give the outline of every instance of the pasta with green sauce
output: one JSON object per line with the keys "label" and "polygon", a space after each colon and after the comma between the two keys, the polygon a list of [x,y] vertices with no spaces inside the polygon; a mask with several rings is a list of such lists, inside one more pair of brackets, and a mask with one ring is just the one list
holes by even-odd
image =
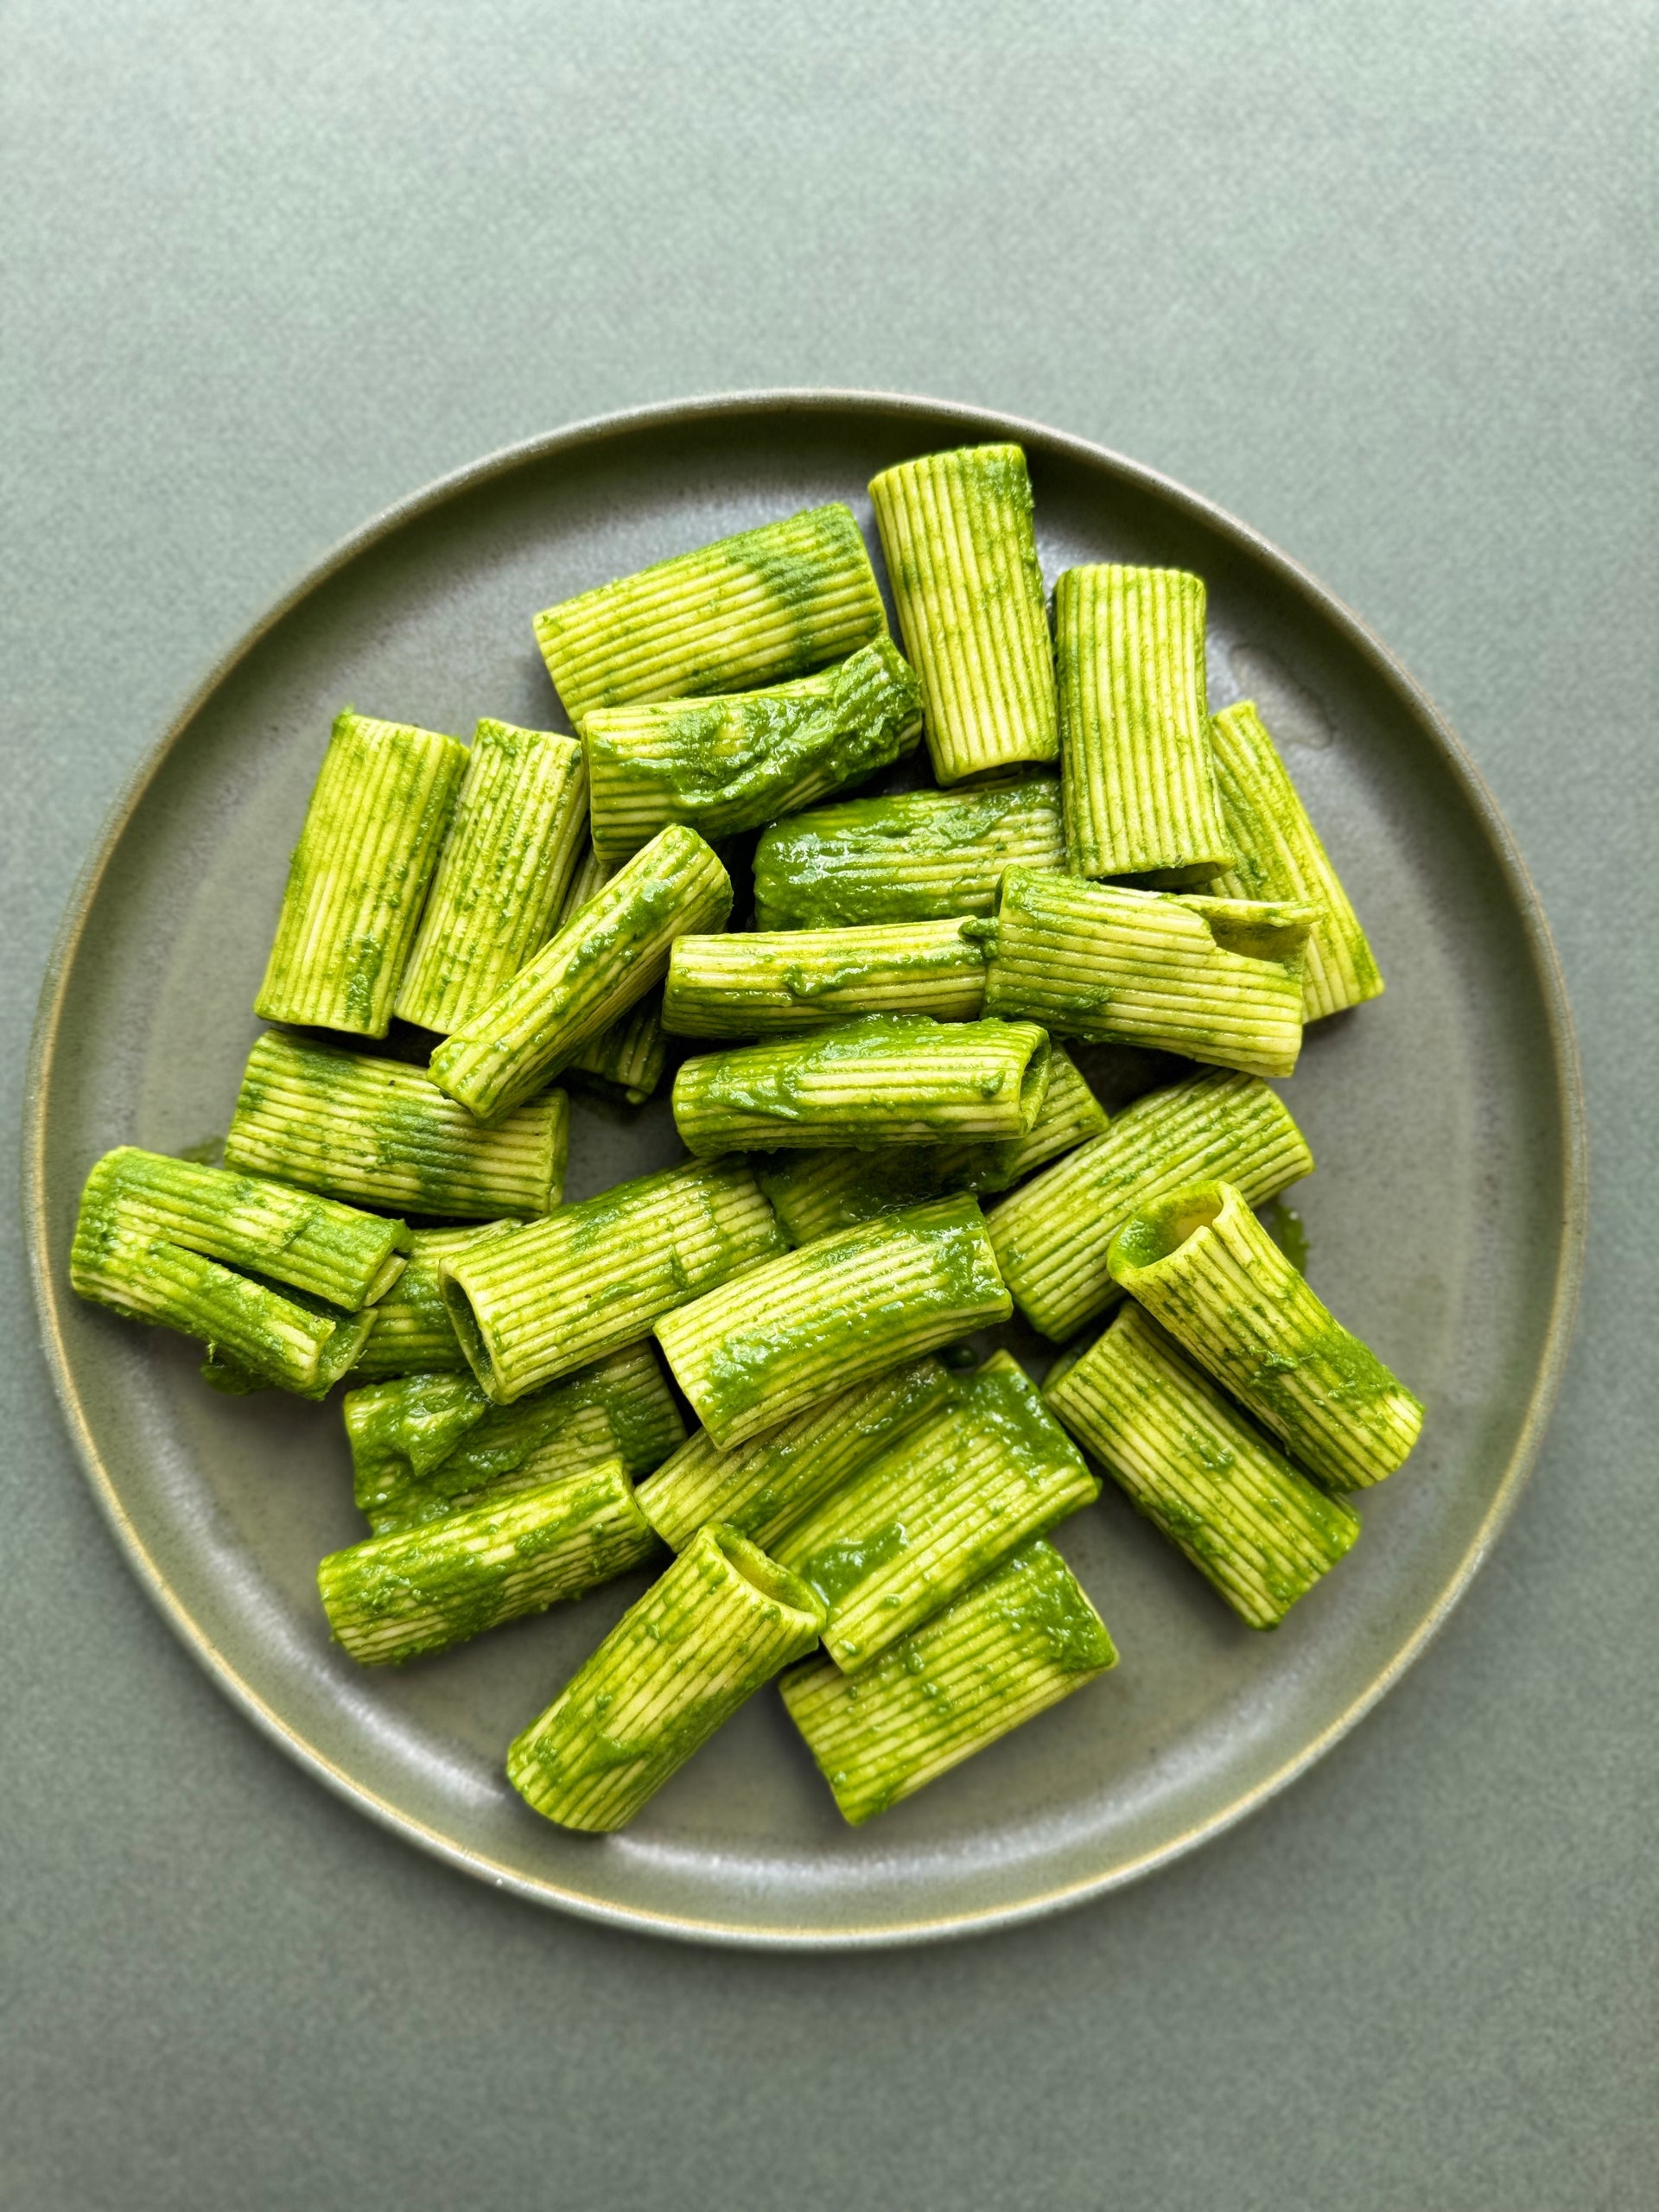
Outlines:
{"label": "pasta with green sauce", "polygon": [[[1418,1442],[1423,1405],[1326,1307],[1255,1213],[1314,1165],[1286,1099],[1307,1025],[1376,995],[1381,969],[1338,873],[1253,704],[1208,711],[1205,579],[1182,568],[1081,562],[1052,578],[1053,641],[1027,454],[1003,442],[901,459],[868,486],[903,646],[893,641],[861,524],[841,501],[769,518],[543,607],[531,627],[571,731],[478,719],[472,742],[346,709],[336,716],[273,919],[273,936],[221,1167],[170,1155],[117,1125],[88,1172],[68,1259],[71,1286],[93,1305],[196,1338],[214,1389],[340,1395],[341,1477],[369,1534],[320,1560],[318,1628],[364,1667],[420,1660],[634,1573],[634,1601],[504,1746],[506,1781],[530,1813],[578,1832],[620,1829],[768,1681],[849,1825],[888,1811],[1119,1665],[1114,1637],[1052,1534],[1112,1482],[1252,1630],[1344,1600],[1337,1567],[1360,1534],[1350,1494],[1389,1477]],[[1177,1056],[1153,1088],[1109,1112],[1122,1047]],[[1022,1363],[1033,1332],[1065,1346],[1039,1389]]]}

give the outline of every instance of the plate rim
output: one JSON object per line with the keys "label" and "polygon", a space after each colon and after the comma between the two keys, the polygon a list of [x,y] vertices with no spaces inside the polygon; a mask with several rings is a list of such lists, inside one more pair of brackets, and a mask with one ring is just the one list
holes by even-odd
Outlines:
{"label": "plate rim", "polygon": [[[727,1948],[799,1953],[885,1948],[1011,1929],[1099,1897],[1148,1875],[1224,1833],[1287,1787],[1355,1726],[1423,1654],[1484,1565],[1530,1476],[1554,1408],[1573,1335],[1584,1269],[1587,1224],[1587,1130],[1582,1069],[1558,951],[1535,885],[1484,779],[1433,697],[1357,613],[1292,556],[1224,507],[1115,449],[1027,418],[969,404],[871,387],[779,386],[709,393],[611,410],[499,448],[396,500],[327,549],[212,665],[126,778],[72,887],[46,963],[28,1056],[22,1149],[23,1211],[29,1270],[42,1346],[70,1439],[104,1519],[152,1604],[218,1689],[300,1767],[375,1822],[443,1862],[530,1902],[608,1927]],[[967,438],[1030,439],[1154,495],[1251,556],[1343,637],[1433,740],[1470,803],[1520,916],[1545,1020],[1560,1135],[1561,1238],[1542,1347],[1519,1433],[1484,1514],[1433,1602],[1393,1656],[1312,1741],[1230,1802],[1154,1849],[1103,1871],[1010,1904],[887,1924],[763,1927],[614,1904],[521,1874],[391,1802],[309,1744],[245,1679],[189,1612],[131,1523],[92,1434],[60,1332],[61,1287],[54,1281],[48,1247],[46,1103],[69,979],[98,893],[133,817],[170,755],[214,693],[286,618],[353,563],[415,521],[505,475],[640,430],[741,415],[839,410],[908,414],[959,423]]]}

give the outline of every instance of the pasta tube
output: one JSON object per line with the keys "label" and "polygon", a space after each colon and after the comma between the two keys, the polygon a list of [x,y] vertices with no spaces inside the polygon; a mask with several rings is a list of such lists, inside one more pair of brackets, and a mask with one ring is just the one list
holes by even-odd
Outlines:
{"label": "pasta tube", "polygon": [[786,1532],[775,1554],[815,1591],[826,1607],[824,1648],[843,1673],[856,1674],[981,1579],[1027,1539],[1044,1533],[1098,1496],[1099,1484],[1029,1380],[1007,1351],[997,1351],[956,1393],[955,1402],[876,1459]]}
{"label": "pasta tube", "polygon": [[675,1122],[689,1151],[702,1158],[741,1148],[937,1144],[955,1138],[981,1141],[1013,1140],[1028,1135],[1046,1096],[1051,1048],[1044,1031],[1030,1023],[993,1020],[944,1024],[920,1016],[873,1015],[819,1033],[686,1060],[677,1074],[672,1096]]}
{"label": "pasta tube", "polygon": [[545,1215],[559,1201],[568,1148],[569,1107],[563,1092],[550,1090],[487,1129],[438,1090],[421,1070],[395,1061],[359,1055],[271,1031],[260,1038],[251,1053],[224,1149],[227,1166],[275,1177],[343,1199],[444,1219]]}
{"label": "pasta tube", "polygon": [[723,923],[732,906],[731,880],[713,852],[695,831],[676,825],[665,830],[610,879],[492,1002],[433,1053],[430,1071],[433,1083],[483,1121],[493,1121],[521,1104],[665,975],[671,943],[679,934]]}
{"label": "pasta tube", "polygon": [[1295,1067],[1303,1030],[1300,950],[1313,916],[1310,907],[1224,900],[1084,883],[1070,877],[1010,868],[1003,878],[994,948],[987,975],[987,1014],[1036,1020],[1063,1036],[1095,1038],[1160,1048],[1257,1075],[1287,1077]]}
{"label": "pasta tube", "polygon": [[813,1592],[734,1531],[713,1524],[702,1529],[540,1716],[512,1744],[507,1758],[507,1778],[533,1809],[564,1827],[591,1832],[613,1832],[626,1824],[690,1756],[766,1681],[817,1642],[823,1611]]}
{"label": "pasta tube", "polygon": [[922,1014],[943,1020],[974,1020],[982,1014],[985,977],[984,924],[944,921],[860,928],[683,937],[673,945],[664,1001],[664,1020],[669,1030],[682,1035],[748,1037],[818,1028],[866,1014]]}
{"label": "pasta tube", "polygon": [[882,635],[835,668],[772,689],[710,698],[639,703],[589,712],[581,724],[589,775],[594,849],[604,862],[625,860],[671,823],[684,823],[714,842],[760,827],[887,766],[913,747],[922,727],[921,694],[915,675],[888,639]]}
{"label": "pasta tube", "polygon": [[869,486],[907,655],[919,675],[925,702],[927,738],[938,780],[944,785],[1016,763],[1053,760],[1058,749],[1052,652],[1025,454],[1017,445],[992,445],[939,454],[900,464],[876,476]]}
{"label": "pasta tube", "polygon": [[1107,1262],[1111,1237],[1132,1215],[1192,1182],[1220,1176],[1238,1185],[1252,1205],[1262,1204],[1314,1169],[1313,1157],[1297,1125],[1279,1097],[1257,1078],[1218,1071],[1194,1077],[1147,1095],[1115,1117],[1104,1135],[1084,1145],[994,1208],[986,1223],[1001,1270],[1021,1313],[1045,1335],[1063,1342],[1122,1294]]}
{"label": "pasta tube", "polygon": [[787,1254],[669,1313],[657,1322],[656,1333],[678,1382],[717,1447],[724,1452],[899,1362],[915,1358],[976,1328],[1007,1318],[1011,1303],[995,1268],[976,1201],[963,1194],[886,1217]]}
{"label": "pasta tube", "polygon": [[1103,1622],[1058,1551],[1039,1537],[1023,1544],[997,1568],[869,1665],[849,1677],[828,1658],[810,1657],[779,1678],[782,1698],[849,1823],[858,1827],[1114,1667],[1118,1656]]}
{"label": "pasta tube", "polygon": [[876,582],[856,519],[845,504],[832,503],[724,538],[553,606],[534,618],[537,640],[573,726],[597,709],[638,701],[674,699],[747,690],[800,674],[846,657],[887,631],[886,618]]}
{"label": "pasta tube", "polygon": [[1179,570],[1101,564],[1068,569],[1059,576],[1055,593],[1057,668],[1067,850],[1071,868],[1083,877],[1155,874],[1166,883],[1202,883],[1231,864],[1232,855],[1211,758],[1205,652],[1206,591],[1202,578]]}
{"label": "pasta tube", "polygon": [[1050,775],[1027,774],[949,791],[918,791],[854,800],[792,817],[766,830],[758,842],[753,861],[756,925],[760,930],[816,929],[990,916],[1002,871],[1009,865],[1058,871],[1066,866],[1058,783]]}
{"label": "pasta tube", "polygon": [[338,716],[290,864],[276,935],[254,1010],[264,1019],[384,1037],[467,763],[467,749],[452,737],[346,712]]}
{"label": "pasta tube", "polygon": [[493,1399],[503,1404],[648,1334],[658,1318],[785,1247],[774,1216],[746,1166],[738,1162],[693,1163],[623,1183],[595,1197],[562,1208],[541,1223],[472,1248],[443,1263],[444,1295],[459,1338],[480,1382]]}
{"label": "pasta tube", "polygon": [[408,1376],[346,1393],[342,1408],[353,1465],[355,1500],[376,1534],[429,1520],[617,1458],[636,1480],[655,1467],[685,1439],[685,1427],[652,1346],[631,1345],[508,1407],[493,1407],[471,1376],[441,1373]]}
{"label": "pasta tube", "polygon": [[1304,1021],[1313,1020],[1375,997],[1385,987],[1363,930],[1254,702],[1245,701],[1224,710],[1211,721],[1212,755],[1234,864],[1209,887],[1215,895],[1240,899],[1300,901],[1319,909],[1304,950],[1303,983]]}
{"label": "pasta tube", "polygon": [[119,1210],[135,1233],[162,1239],[303,1292],[332,1306],[354,1312],[383,1298],[403,1274],[412,1236],[404,1225],[284,1184],[124,1146],[103,1156],[88,1176],[81,1198],[83,1218],[98,1210]]}
{"label": "pasta tube", "polygon": [[924,1357],[859,1384],[725,1452],[703,1430],[698,1430],[639,1488],[639,1502],[648,1520],[675,1549],[683,1550],[698,1528],[712,1521],[733,1527],[766,1550],[822,1498],[890,1443],[906,1433],[945,1401],[954,1389],[950,1375],[936,1359]]}
{"label": "pasta tube", "polygon": [[1344,1500],[1327,1496],[1270,1445],[1139,1306],[1130,1302],[1095,1344],[1050,1384],[1044,1394],[1051,1408],[1122,1487],[1141,1512],[1179,1548],[1249,1627],[1269,1630],[1349,1550],[1359,1533],[1359,1519]]}
{"label": "pasta tube", "polygon": [[582,747],[571,738],[487,720],[479,721],[454,813],[394,1010],[398,1018],[446,1035],[476,1015],[537,951],[549,936],[581,852],[586,825],[587,784]]}
{"label": "pasta tube", "polygon": [[1039,1166],[1107,1129],[1108,1116],[1061,1047],[1051,1052],[1049,1083],[1039,1116],[1026,1137],[990,1143],[889,1147],[876,1150],[830,1149],[785,1153],[755,1164],[756,1176],[791,1243],[797,1245],[958,1189],[986,1193],[1002,1190]]}
{"label": "pasta tube", "polygon": [[1409,1455],[1421,1431],[1424,1408],[1366,1346],[1338,1324],[1254,1215],[1243,1192],[1225,1180],[1210,1180],[1176,1191],[1153,1205],[1142,1204],[1113,1236],[1108,1259],[1114,1276],[1168,1331],[1183,1350],[1268,1427],[1314,1476],[1339,1491],[1363,1487],[1383,1479]]}
{"label": "pasta tube", "polygon": [[635,1505],[631,1481],[620,1459],[443,1518],[379,1535],[324,1558],[318,1569],[317,1584],[334,1638],[360,1664],[391,1663],[448,1648],[501,1624],[580,1595],[640,1564],[654,1552],[658,1541]]}
{"label": "pasta tube", "polygon": [[70,1281],[76,1293],[130,1319],[156,1323],[196,1338],[228,1361],[242,1388],[277,1387],[309,1397],[321,1397],[351,1364],[368,1332],[371,1314],[325,1311],[231,1270],[214,1259],[149,1232],[143,1224],[128,1220],[121,1207],[96,1202],[81,1211],[70,1256]]}
{"label": "pasta tube", "polygon": [[439,1266],[445,1256],[462,1251],[476,1239],[501,1233],[515,1224],[494,1223],[452,1230],[410,1231],[406,1267],[390,1292],[372,1307],[370,1332],[353,1364],[350,1380],[359,1384],[393,1377],[470,1371],[443,1300]]}
{"label": "pasta tube", "polygon": [[[582,1046],[564,1072],[570,1082],[633,1106],[641,1105],[658,1090],[668,1060],[668,1047],[661,1021],[661,991],[653,991],[633,1004],[609,1027]],[[559,917],[560,929],[595,895],[613,870],[596,858],[589,842],[577,864]]]}

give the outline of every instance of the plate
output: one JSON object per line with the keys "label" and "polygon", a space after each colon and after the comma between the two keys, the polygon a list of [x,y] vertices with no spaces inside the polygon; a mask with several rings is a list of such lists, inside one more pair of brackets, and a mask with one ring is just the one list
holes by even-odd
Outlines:
{"label": "plate", "polygon": [[[70,1427],[104,1511],[156,1603],[226,1693],[306,1770],[397,1833],[495,1885],[598,1920],[695,1939],[823,1948],[910,1942],[1009,1923],[1101,1894],[1216,1836],[1317,1759],[1401,1675],[1480,1566],[1535,1458],[1570,1331],[1585,1212],[1579,1079],[1559,971],[1537,900],[1490,798],[1434,708],[1351,612],[1247,528],[1150,471],[1073,437],[980,410],[876,393],[781,392],[699,400],[610,416],[511,449],[427,490],[367,527],[309,575],[218,668],[137,776],[74,896],[45,988],[32,1072],[25,1177],[43,1333]],[[360,1537],[337,1406],[219,1398],[199,1384],[191,1346],[84,1305],[67,1291],[67,1255],[81,1179],[97,1155],[124,1141],[175,1152],[224,1132],[255,1024],[251,1010],[292,846],[332,717],[342,704],[467,734],[480,715],[563,728],[529,626],[533,610],[652,561],[812,503],[848,499],[875,543],[864,484],[903,456],[1007,437],[1028,452],[1045,571],[1102,559],[1182,566],[1208,579],[1213,702],[1253,695],[1277,734],[1371,935],[1390,988],[1376,1003],[1314,1027],[1288,1094],[1319,1166],[1298,1193],[1317,1288],[1427,1401],[1426,1439],[1404,1471],[1364,1500],[1357,1551],[1270,1636],[1246,1630],[1112,1487],[1060,1537],[1122,1649],[1118,1670],[858,1833],[846,1829],[772,1691],[757,1698],[616,1838],[572,1836],[531,1815],[502,1779],[502,1754],[641,1586],[630,1581],[398,1672],[360,1671],[328,1642],[312,1578],[321,1554]],[[664,1103],[634,1116],[577,1106],[570,1197],[680,1156]]]}

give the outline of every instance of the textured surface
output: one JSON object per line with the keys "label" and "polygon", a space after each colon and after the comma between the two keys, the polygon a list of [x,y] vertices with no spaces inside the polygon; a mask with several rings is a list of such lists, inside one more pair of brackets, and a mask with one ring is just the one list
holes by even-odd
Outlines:
{"label": "textured surface", "polygon": [[[4,822],[8,1102],[15,1112],[29,1008],[66,887],[126,772],[208,663],[321,548],[390,499],[497,442],[627,401],[742,382],[864,382],[948,391],[1057,421],[1167,469],[1249,518],[1358,605],[1446,705],[1518,831],[1556,925],[1580,1015],[1604,1178],[1581,1343],[1544,1462],[1496,1558],[1433,1651],[1357,1735],[1245,1830],[1134,1892],[1026,1934],[905,1958],[776,1961],[677,1951],[536,1915],[428,1863],[309,1787],[219,1700],[154,1616],[100,1526],[52,1409],[15,1247],[6,1261],[6,1499],[16,1554],[9,1647],[4,2162],[11,2195],[45,2208],[537,2202],[551,2126],[570,2203],[937,2205],[1013,2201],[1039,2171],[1051,2206],[1176,2204],[1526,2212],[1642,2205],[1653,2167],[1653,1738],[1640,1653],[1654,1574],[1650,1425],[1637,1385],[1654,1326],[1652,1198],[1616,1165],[1640,1156],[1654,1036],[1637,906],[1653,836],[1643,773],[1653,573],[1639,397],[1651,11],[1617,0],[1584,16],[1530,0],[1491,15],[1395,0],[1357,16],[1306,5],[988,7],[974,19],[854,3],[826,24],[730,4],[560,22],[524,7],[9,10],[5,106],[8,738],[28,759]],[[1344,2089],[1281,2129],[1262,2114],[1263,2052],[1290,2078],[1344,2050]],[[97,1700],[99,1762],[64,1762]]]}

